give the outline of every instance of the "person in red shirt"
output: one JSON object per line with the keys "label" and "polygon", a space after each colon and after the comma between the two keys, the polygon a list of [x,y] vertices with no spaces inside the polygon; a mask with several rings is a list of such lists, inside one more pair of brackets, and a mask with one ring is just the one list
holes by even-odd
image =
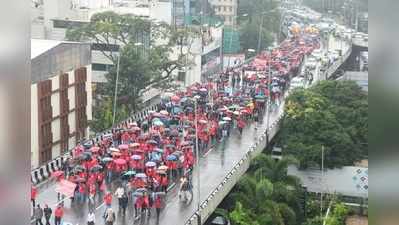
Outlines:
{"label": "person in red shirt", "polygon": [[54,213],[55,219],[55,225],[61,225],[61,221],[64,214],[64,213],[63,209],[61,205],[58,205]]}
{"label": "person in red shirt", "polygon": [[160,178],[160,182],[161,190],[162,191],[166,193],[167,193],[167,189],[168,185],[169,182],[167,177],[166,174],[161,174]]}
{"label": "person in red shirt", "polygon": [[245,127],[245,123],[243,119],[239,118],[238,121],[238,128],[241,135],[244,127]]}
{"label": "person in red shirt", "polygon": [[111,208],[112,200],[112,194],[109,192],[107,192],[103,199],[106,207],[106,211],[108,208]]}
{"label": "person in red shirt", "polygon": [[157,218],[157,225],[159,222],[159,218],[161,210],[163,207],[163,201],[161,196],[159,195],[155,195],[155,197],[154,201],[153,206],[156,210]]}
{"label": "person in red shirt", "polygon": [[31,188],[31,200],[33,207],[34,209],[36,205],[37,189],[36,187],[32,185]]}

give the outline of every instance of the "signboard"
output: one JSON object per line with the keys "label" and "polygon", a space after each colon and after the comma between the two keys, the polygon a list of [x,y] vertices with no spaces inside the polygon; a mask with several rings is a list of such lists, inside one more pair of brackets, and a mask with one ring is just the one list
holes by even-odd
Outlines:
{"label": "signboard", "polygon": [[224,59],[223,66],[225,70],[228,66],[231,67],[235,67],[241,65],[245,60],[245,54],[232,54],[228,55],[224,55],[223,61]]}

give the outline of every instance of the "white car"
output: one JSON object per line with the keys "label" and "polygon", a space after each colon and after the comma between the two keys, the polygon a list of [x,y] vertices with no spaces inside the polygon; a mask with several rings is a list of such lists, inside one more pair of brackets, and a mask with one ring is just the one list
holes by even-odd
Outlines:
{"label": "white car", "polygon": [[305,79],[302,77],[295,77],[291,80],[290,84],[290,88],[288,89],[292,90],[296,88],[304,88],[305,86]]}
{"label": "white car", "polygon": [[323,54],[323,52],[321,48],[317,49],[316,49],[312,51],[311,55],[318,60],[320,60]]}
{"label": "white car", "polygon": [[307,58],[305,63],[305,67],[308,67],[310,69],[315,69],[317,65],[318,61],[315,57],[311,56]]}

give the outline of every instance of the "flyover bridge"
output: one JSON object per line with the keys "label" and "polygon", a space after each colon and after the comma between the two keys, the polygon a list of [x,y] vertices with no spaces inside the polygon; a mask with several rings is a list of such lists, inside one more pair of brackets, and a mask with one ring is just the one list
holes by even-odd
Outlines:
{"label": "flyover bridge", "polygon": [[[251,160],[255,157],[267,146],[269,142],[277,134],[279,127],[279,123],[283,115],[284,104],[281,104],[279,108],[270,113],[270,123],[268,128],[265,122],[259,125],[256,131],[253,124],[248,125],[243,131],[242,136],[234,132],[231,135],[225,142],[211,149],[200,158],[200,166],[194,168],[194,174],[200,169],[200,208],[198,209],[197,195],[198,181],[195,175],[193,179],[194,189],[194,200],[188,205],[182,204],[179,199],[177,193],[177,188],[172,188],[168,194],[166,205],[161,214],[160,219],[160,225],[191,225],[198,224],[198,217],[201,217],[201,225],[205,222],[223,199],[230,191],[239,179],[247,170]],[[60,166],[61,158],[66,156],[62,156],[45,165],[32,171],[32,182],[42,183],[42,187],[39,193],[37,201],[42,204],[46,203],[53,207],[57,202],[57,195],[54,189],[54,184],[43,182],[49,174]],[[343,55],[341,59],[337,60],[322,74],[317,74],[315,81],[329,79],[332,75],[349,56],[351,52],[351,45],[339,39],[332,38],[329,43],[329,48],[343,48]],[[68,207],[69,199],[66,202],[64,221],[64,225],[71,224],[84,224],[87,216],[87,207],[78,208]],[[123,123],[128,123],[142,118],[149,114],[149,110],[155,110],[159,107],[155,104],[134,115]],[[134,219],[130,209],[126,217],[118,217],[117,224],[127,224],[140,223]],[[97,209],[96,214],[97,221],[101,221],[104,208],[100,200],[96,205]],[[110,130],[96,137],[91,141],[98,141],[113,132]],[[156,224],[155,219],[152,217],[142,224]],[[115,199],[113,205],[117,211],[117,203]],[[263,121],[266,121],[266,114],[265,117]]]}

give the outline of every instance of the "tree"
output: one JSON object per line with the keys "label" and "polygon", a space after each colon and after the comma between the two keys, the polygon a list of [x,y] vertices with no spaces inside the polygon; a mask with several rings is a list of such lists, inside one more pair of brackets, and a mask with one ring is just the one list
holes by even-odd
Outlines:
{"label": "tree", "polygon": [[[99,105],[100,106],[94,106],[93,109],[93,113],[94,113],[92,122],[91,120],[90,122],[90,128],[95,132],[101,132],[112,126],[113,114],[113,102],[111,98],[109,97],[105,97],[107,98],[103,98]],[[125,106],[121,105],[118,109],[116,113],[116,121],[119,121],[128,117],[128,111]]]}
{"label": "tree", "polygon": [[[238,19],[238,23],[240,26],[240,40],[241,48],[245,50],[250,49],[257,49],[258,44],[259,32],[259,25],[263,24],[262,28],[261,41],[261,49],[265,49],[266,47],[271,45],[274,40],[273,34],[277,34],[279,29],[280,21],[280,13],[278,9],[277,9],[279,2],[271,0],[267,1],[261,0],[249,0],[245,1],[240,1],[238,7],[238,15],[242,15],[247,14],[247,17],[239,16]],[[266,14],[262,16],[263,12],[267,12]],[[263,19],[263,22],[260,21]]]}
{"label": "tree", "polygon": [[282,125],[280,142],[284,149],[284,154],[291,154],[299,160],[301,168],[306,168],[310,166],[319,166],[321,161],[321,151],[323,145],[325,154],[325,166],[329,168],[339,167],[347,165],[353,165],[354,162],[364,158],[367,151],[367,107],[368,109],[367,97],[356,83],[348,81],[324,81],[309,89],[297,89],[286,99],[285,114]]}
{"label": "tree", "polygon": [[259,224],[265,224],[288,225],[295,224],[296,216],[295,211],[290,208],[286,203],[282,202],[278,202],[274,201],[273,196],[275,192],[273,187],[273,183],[266,179],[262,179],[258,181],[252,176],[244,175],[240,180],[235,190],[230,196],[236,201],[241,202],[244,207],[249,210],[256,215],[255,221],[259,222]]}

